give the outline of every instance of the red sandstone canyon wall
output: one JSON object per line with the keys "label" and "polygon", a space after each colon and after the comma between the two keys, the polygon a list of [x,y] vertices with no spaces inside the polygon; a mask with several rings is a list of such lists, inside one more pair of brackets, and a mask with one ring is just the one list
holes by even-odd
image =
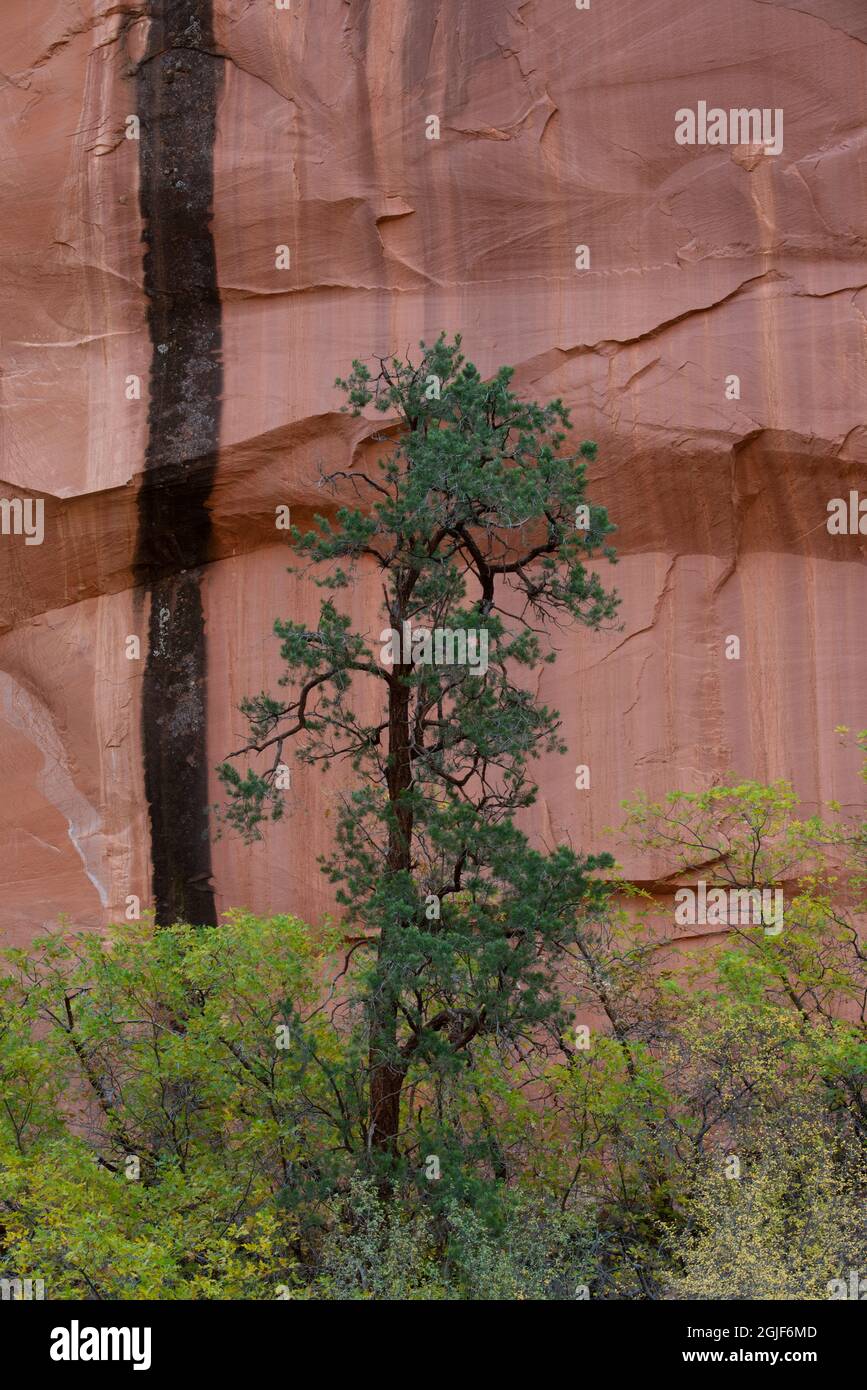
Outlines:
{"label": "red sandstone canyon wall", "polygon": [[[805,802],[858,800],[857,770],[832,730],[867,725],[867,535],[828,533],[828,500],[867,490],[867,8],[856,0],[624,0],[376,0],[186,0],[33,0],[0,13],[0,182],[0,498],[44,501],[44,538],[0,534],[0,939],[20,943],[59,917],[97,927],[182,879],[197,903],[319,915],[329,903],[313,861],[329,835],[329,804],[346,773],[297,770],[290,815],[251,850],[227,836],[209,845],[206,807],[220,798],[213,766],[243,739],[238,700],[277,681],[273,619],[316,612],[313,583],[286,575],[287,549],[273,523],[278,504],[303,520],[322,507],[321,466],[352,467],[370,448],[371,421],[341,415],[333,380],[356,357],[387,354],[456,330],[483,373],[513,363],[520,390],[570,405],[577,436],[598,441],[591,492],[615,520],[622,630],[562,637],[558,663],[540,676],[544,699],[561,710],[570,757],[542,761],[535,831],[598,851],[625,795],[701,786],[726,775],[792,779]],[[781,151],[747,143],[678,144],[675,113],[699,107],[783,112]],[[347,599],[358,622],[373,631],[379,582],[371,575]],[[626,856],[626,871],[646,882],[656,866]],[[590,790],[575,790],[576,764],[591,767]],[[740,659],[725,657],[728,636],[740,637]]]}

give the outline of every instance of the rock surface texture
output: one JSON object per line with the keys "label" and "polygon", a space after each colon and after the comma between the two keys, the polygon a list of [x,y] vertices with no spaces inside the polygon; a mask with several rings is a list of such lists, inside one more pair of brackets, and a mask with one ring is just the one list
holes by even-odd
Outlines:
{"label": "rock surface texture", "polygon": [[[244,740],[238,700],[275,684],[280,668],[273,619],[315,613],[319,593],[307,578],[291,578],[274,508],[286,504],[299,524],[334,502],[317,486],[321,466],[350,467],[370,454],[372,422],[341,415],[333,380],[356,357],[388,354],[456,330],[483,373],[514,363],[519,390],[570,405],[577,437],[599,442],[591,492],[615,520],[622,629],[561,636],[559,662],[540,677],[545,700],[561,710],[570,756],[542,762],[534,832],[591,851],[610,847],[620,799],[636,790],[696,789],[727,775],[792,779],[805,803],[858,800],[857,766],[832,731],[867,724],[867,535],[828,533],[828,501],[867,491],[867,7],[852,0],[594,0],[340,0],[33,0],[4,6],[0,21],[3,212],[0,240],[0,498],[0,732],[4,788],[0,809],[0,938],[21,943],[63,914],[95,927],[124,915],[129,897],[204,921],[233,905],[318,918],[330,901],[313,861],[329,840],[329,807],[347,772],[296,770],[290,816],[250,850],[228,835],[211,844],[208,807],[221,796],[213,766]],[[757,109],[779,121],[781,152],[753,141],[678,144],[676,112]],[[377,627],[378,578],[370,574],[346,599],[363,628]],[[17,532],[14,500],[44,500],[44,540]],[[628,873],[649,883],[659,866],[622,855]],[[591,789],[575,790],[575,765],[590,766]],[[725,658],[729,636],[740,638],[740,659]]]}

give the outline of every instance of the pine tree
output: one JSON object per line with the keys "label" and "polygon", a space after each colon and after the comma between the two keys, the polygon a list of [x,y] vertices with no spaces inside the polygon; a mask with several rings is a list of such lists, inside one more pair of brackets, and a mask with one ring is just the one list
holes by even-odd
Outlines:
{"label": "pine tree", "polygon": [[[262,821],[284,814],[285,749],[307,764],[349,758],[357,781],[340,803],[334,851],[321,861],[370,966],[357,977],[368,1047],[367,1130],[370,1150],[383,1156],[399,1153],[402,1093],[408,1073],[460,1066],[476,1037],[495,1034],[502,1047],[531,1046],[540,1029],[562,1023],[558,971],[585,920],[600,909],[606,889],[592,871],[612,866],[609,855],[582,857],[567,846],[534,849],[514,819],[536,800],[529,764],[544,751],[564,752],[558,713],[534,700],[525,673],[554,658],[549,631],[575,622],[595,630],[613,617],[619,600],[584,563],[596,553],[613,561],[608,513],[585,499],[586,463],[596,446],[583,442],[577,455],[561,456],[571,423],[560,399],[543,405],[521,401],[511,388],[512,370],[504,366],[488,382],[443,334],[419,359],[381,359],[375,376],[360,360],[338,385],[355,415],[370,407],[388,418],[382,458],[370,473],[353,466],[326,479],[354,486],[359,505],[340,507],[333,520],[318,515],[314,532],[292,531],[297,555],[313,563],[324,590],[317,627],[277,620],[287,699],[263,693],[242,702],[250,737],[218,770],[228,793],[225,818],[248,838],[257,839]],[[382,573],[385,626],[377,642],[356,631],[330,595],[349,585],[359,564],[374,564]],[[376,722],[365,722],[354,699],[359,683],[373,681],[379,693]],[[268,756],[266,770],[234,765],[251,754]]]}

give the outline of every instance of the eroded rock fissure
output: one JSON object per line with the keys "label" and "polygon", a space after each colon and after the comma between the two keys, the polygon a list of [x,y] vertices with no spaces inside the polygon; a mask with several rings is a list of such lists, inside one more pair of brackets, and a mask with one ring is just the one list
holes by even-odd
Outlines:
{"label": "eroded rock fissure", "polygon": [[211,524],[208,502],[215,475],[222,389],[221,312],[211,223],[216,106],[223,65],[213,52],[212,0],[150,0],[147,53],[136,74],[140,123],[140,203],[145,245],[144,278],[152,350],[146,467],[138,499],[137,580],[150,597],[149,640],[142,696],[144,776],[150,820],[154,903],[160,924],[181,920],[204,924],[215,923],[208,816],[205,628],[201,592],[202,565],[209,559]]}

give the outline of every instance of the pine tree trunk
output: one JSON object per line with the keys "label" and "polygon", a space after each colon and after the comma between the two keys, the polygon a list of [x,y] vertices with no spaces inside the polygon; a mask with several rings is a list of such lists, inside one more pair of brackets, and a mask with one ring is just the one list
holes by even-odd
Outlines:
{"label": "pine tree trunk", "polygon": [[[381,928],[378,950],[379,971],[371,1007],[371,1033],[369,1057],[369,1144],[375,1151],[395,1153],[400,1124],[401,1091],[407,1068],[399,1058],[397,1005],[388,967],[399,925]],[[392,875],[411,868],[412,809],[400,799],[412,783],[412,766],[410,752],[410,688],[396,683],[389,688],[389,753],[387,775],[389,797],[395,816],[389,831],[387,874]],[[412,668],[395,664],[394,674],[408,675]]]}

